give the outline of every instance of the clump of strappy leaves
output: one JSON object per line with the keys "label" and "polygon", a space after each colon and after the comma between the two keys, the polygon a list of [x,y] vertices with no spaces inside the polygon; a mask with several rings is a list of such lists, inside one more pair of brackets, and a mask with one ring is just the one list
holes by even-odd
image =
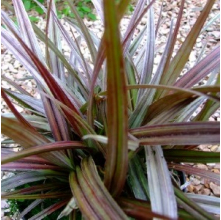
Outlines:
{"label": "clump of strappy leaves", "polygon": [[[219,213],[219,198],[186,193],[181,190],[184,186],[180,182],[180,177],[174,174],[183,171],[188,174],[197,175],[215,182],[219,182],[219,175],[190,166],[185,163],[210,163],[219,162],[219,153],[199,151],[197,147],[203,144],[219,144],[219,123],[208,120],[219,107],[219,47],[199,57],[194,66],[184,72],[190,54],[215,1],[208,0],[196,21],[178,50],[173,54],[181,22],[185,0],[181,1],[180,11],[175,22],[171,21],[171,28],[159,63],[154,67],[154,61],[157,51],[156,40],[161,24],[161,15],[155,26],[154,20],[153,1],[138,1],[125,33],[120,33],[119,24],[129,5],[129,0],[113,1],[92,1],[99,17],[104,25],[104,33],[101,39],[87,28],[71,0],[67,1],[75,19],[66,19],[73,31],[69,35],[56,14],[55,2],[50,0],[47,9],[41,6],[46,15],[46,28],[43,32],[36,25],[31,23],[21,1],[13,0],[18,26],[16,26],[6,13],[2,11],[2,18],[5,28],[2,28],[2,43],[27,70],[36,83],[38,93],[40,98],[36,98],[17,83],[8,79],[4,73],[1,79],[11,84],[13,91],[2,87],[2,96],[11,111],[2,115],[2,132],[7,138],[2,141],[2,169],[14,173],[13,177],[2,180],[2,199],[30,201],[19,217],[25,216],[41,204],[41,209],[29,219],[41,219],[62,209],[57,219],[67,216],[72,219],[84,218],[89,219],[152,219],[153,217],[163,219],[214,219],[214,215]],[[136,37],[134,34],[137,26],[145,14],[147,14],[147,23]],[[64,40],[70,48],[70,57],[64,56],[61,44]],[[81,49],[81,43],[86,44],[90,53],[89,59]],[[24,106],[25,112],[19,113],[14,105]],[[19,151],[14,152],[11,144],[19,145]],[[39,46],[39,42],[46,44],[44,53]],[[49,198],[51,202],[48,206],[43,206]],[[206,77],[207,83],[201,83]]]}

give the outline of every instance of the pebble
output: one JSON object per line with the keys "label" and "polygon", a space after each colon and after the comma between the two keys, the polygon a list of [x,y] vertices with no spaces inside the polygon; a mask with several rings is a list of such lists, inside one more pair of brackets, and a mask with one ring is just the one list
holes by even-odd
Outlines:
{"label": "pebble", "polygon": [[216,152],[219,147],[220,146],[215,145],[211,147],[211,151],[214,152]]}
{"label": "pebble", "polygon": [[9,207],[8,202],[7,204],[6,200],[1,200],[1,209],[5,209]]}
{"label": "pebble", "polygon": [[218,169],[212,169],[211,171],[215,173],[220,174],[220,170]]}
{"label": "pebble", "polygon": [[212,182],[209,184],[210,188],[211,189],[212,189],[213,194],[218,197],[220,196],[220,186],[217,185]]}
{"label": "pebble", "polygon": [[201,181],[197,179],[194,178],[192,182],[194,186],[196,186],[200,185]]}
{"label": "pebble", "polygon": [[6,54],[3,58],[4,62],[7,63],[8,61],[8,64],[11,60],[12,62],[12,55],[10,54]]}
{"label": "pebble", "polygon": [[15,107],[18,112],[22,112],[24,109],[21,107],[17,105],[15,105]]}
{"label": "pebble", "polygon": [[192,51],[189,57],[189,61],[192,62],[196,60],[196,51]]}
{"label": "pebble", "polygon": [[203,185],[199,184],[201,185],[194,186],[193,192],[197,194],[198,194],[198,193],[203,187]]}
{"label": "pebble", "polygon": [[202,151],[210,150],[208,147],[208,145],[199,145],[197,148]]}
{"label": "pebble", "polygon": [[215,164],[214,168],[216,169],[220,169],[220,163],[216,163],[218,164]]}
{"label": "pebble", "polygon": [[12,220],[10,217],[6,216],[5,216],[0,219],[2,220]]}
{"label": "pebble", "polygon": [[189,192],[193,192],[194,188],[194,187],[191,183],[187,188],[188,193]]}
{"label": "pebble", "polygon": [[201,48],[202,46],[202,42],[200,42],[196,44],[197,48]]}
{"label": "pebble", "polygon": [[19,61],[15,60],[14,65],[13,65],[15,69],[18,69],[21,65]]}
{"label": "pebble", "polygon": [[9,69],[9,65],[7,63],[3,65],[2,66],[1,68],[3,71]]}
{"label": "pebble", "polygon": [[207,166],[209,167],[213,167],[217,164],[213,163],[207,163]]}
{"label": "pebble", "polygon": [[208,182],[203,185],[207,188],[210,188],[210,186]]}
{"label": "pebble", "polygon": [[205,179],[204,178],[200,178],[200,184],[204,184],[203,185],[205,184]]}
{"label": "pebble", "polygon": [[206,188],[204,188],[201,193],[204,195],[210,195],[211,191],[210,189]]}
{"label": "pebble", "polygon": [[215,39],[220,39],[220,32],[218,31],[212,31],[213,32],[209,33],[215,37]]}
{"label": "pebble", "polygon": [[196,167],[200,169],[207,170],[208,170],[208,167],[204,164],[197,164]]}

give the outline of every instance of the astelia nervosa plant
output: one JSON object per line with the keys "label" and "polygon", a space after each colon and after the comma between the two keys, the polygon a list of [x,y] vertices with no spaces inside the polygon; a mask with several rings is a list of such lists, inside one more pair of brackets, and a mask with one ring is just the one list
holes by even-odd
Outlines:
{"label": "astelia nervosa plant", "polygon": [[[88,30],[71,1],[67,1],[76,19],[66,19],[87,45],[91,56],[90,65],[81,51],[79,39],[74,34],[70,36],[57,17],[55,1],[48,1],[48,9],[41,7],[47,16],[45,32],[41,30],[29,20],[21,0],[12,0],[18,26],[15,25],[6,13],[2,10],[2,21],[5,25],[2,29],[2,43],[28,71],[36,82],[40,99],[35,98],[23,88],[3,75],[2,79],[6,81],[16,88],[16,92],[2,87],[2,97],[11,111],[2,115],[2,132],[7,138],[2,141],[2,170],[13,172],[13,176],[2,181],[2,199],[30,200],[29,204],[19,217],[29,215],[29,219],[41,219],[61,209],[58,219],[68,215],[70,219],[144,219],[158,218],[163,219],[213,219],[219,208],[219,198],[184,193],[170,171],[176,170],[201,176],[215,182],[219,182],[219,175],[186,165],[185,162],[200,163],[219,162],[219,153],[196,151],[198,144],[219,144],[219,123],[208,120],[219,107],[219,46],[210,52],[183,75],[183,69],[215,1],[208,0],[192,28],[176,54],[172,57],[181,21],[185,0],[181,1],[180,10],[174,28],[172,24],[163,54],[155,71],[153,67],[156,49],[155,40],[160,22],[154,25],[153,1],[138,1],[125,34],[120,33],[119,24],[130,2],[126,0],[119,1],[97,0],[92,1],[104,26],[104,33],[101,39]],[[147,26],[133,39],[136,27],[147,12]],[[61,40],[65,40],[71,50],[69,59],[62,54]],[[30,212],[45,203],[49,198],[51,203],[30,218]],[[14,106],[14,100],[26,109],[25,113],[19,113]],[[7,143],[18,143],[20,151],[14,153]],[[146,45],[140,51],[138,47],[147,33]],[[199,87],[198,83],[207,76],[207,83]],[[39,41],[45,43],[45,54],[40,48]],[[201,109],[193,118],[193,114],[200,105]],[[201,207],[202,202],[208,204]]]}

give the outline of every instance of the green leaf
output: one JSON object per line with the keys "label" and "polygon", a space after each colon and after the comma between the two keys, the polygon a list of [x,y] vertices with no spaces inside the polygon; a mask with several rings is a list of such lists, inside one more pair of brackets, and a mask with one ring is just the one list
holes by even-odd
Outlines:
{"label": "green leaf", "polygon": [[208,212],[214,214],[219,215],[220,213],[220,198],[218,198],[214,196],[209,196],[197,194],[188,193],[187,196],[189,198],[194,201],[200,206]]}
{"label": "green leaf", "polygon": [[[84,18],[85,14],[81,11],[78,11],[79,16],[82,18]],[[74,13],[73,12],[73,14],[74,14]]]}
{"label": "green leaf", "polygon": [[[60,171],[63,170],[64,172],[65,168],[61,166],[58,166],[52,165],[33,163],[30,159],[27,163],[25,162],[12,162],[5,164],[2,165],[2,170],[7,171],[13,171],[15,170],[19,172],[21,171],[36,170],[47,170],[51,169],[52,170],[56,170]],[[46,162],[47,164],[47,161]]]}
{"label": "green leaf", "polygon": [[168,90],[172,90],[184,93],[188,93],[194,95],[200,96],[204,96],[214,101],[215,101],[219,102],[219,98],[217,97],[206,95],[203,93],[209,93],[214,91],[215,92],[219,92],[219,90],[218,86],[212,86],[196,87],[193,89],[187,89],[173,86],[161,85],[143,84],[139,84],[141,85],[128,85],[127,88],[131,90],[132,89],[141,89],[152,88]]}
{"label": "green leaf", "polygon": [[173,149],[167,149],[169,150],[164,150],[164,154],[167,161],[180,162],[185,162],[202,163],[219,163],[220,161],[220,153],[216,152],[206,152],[189,150]]}
{"label": "green leaf", "polygon": [[[153,69],[154,62],[155,46],[155,33],[154,14],[154,10],[153,6],[151,6],[147,13],[147,31],[146,29],[147,35],[146,33],[147,39],[146,43],[145,47],[146,47],[145,51],[145,55],[143,64],[142,71],[140,75],[140,84],[149,84],[150,82]],[[140,96],[145,92],[142,90],[140,90],[138,96],[138,100],[140,100]],[[149,0],[148,3],[150,2]]]}
{"label": "green leaf", "polygon": [[98,19],[97,18],[96,15],[92,13],[88,13],[87,16],[89,18],[94,21]]}
{"label": "green leaf", "polygon": [[139,139],[140,144],[153,145],[158,145],[156,144],[165,145],[181,145],[204,144],[215,144],[219,143],[219,132],[220,126],[218,122],[182,122],[180,123],[175,123],[145,126],[131,130],[131,132],[135,137]]}
{"label": "green leaf", "polygon": [[12,112],[18,120],[22,124],[26,127],[33,131],[34,132],[36,131],[34,127],[32,126],[31,125],[17,110],[12,103],[5,93],[3,89],[1,89],[1,91],[2,97]]}
{"label": "green leaf", "polygon": [[159,146],[145,146],[146,163],[147,167],[148,183],[150,196],[151,206],[152,211],[169,217],[173,219],[176,219],[178,214],[177,211],[177,205],[172,184],[169,170],[168,169],[163,153],[161,146],[157,145]]}
{"label": "green leaf", "polygon": [[150,205],[150,203],[142,200],[129,199],[127,198],[121,197],[117,200],[120,206],[126,214],[134,219],[140,219],[151,220],[156,218],[157,219],[167,220],[171,220],[171,218],[162,215],[158,213],[152,212]]}
{"label": "green leaf", "polygon": [[208,213],[203,209],[196,203],[194,202],[186,196],[183,192],[176,188],[174,188],[174,189],[177,199],[178,204],[185,210],[191,214],[195,219],[210,220],[214,220],[214,217],[210,214]]}
{"label": "green leaf", "polygon": [[[213,182],[220,184],[220,175],[215,173],[211,171],[203,170],[199,168],[188,165],[184,165],[171,163],[172,164],[168,164],[168,167],[177,170],[182,171],[187,174],[200,176]],[[196,153],[196,157],[198,157],[197,151],[195,151]]]}
{"label": "green leaf", "polygon": [[13,139],[18,143],[20,143],[24,148],[33,147],[31,146],[47,143],[50,141],[36,131],[31,130],[26,126],[21,124],[15,120],[3,117],[1,118],[2,128],[2,133],[9,137]]}
{"label": "green leaf", "polygon": [[[2,133],[9,137],[18,143],[24,148],[28,148],[44,144],[49,143],[49,140],[36,131],[31,130],[17,121],[7,118],[3,117],[1,118],[2,126]],[[57,152],[53,154],[51,153],[45,153],[41,156],[45,159],[55,164],[69,168],[72,167],[68,158],[64,153],[60,152]]]}
{"label": "green leaf", "polygon": [[44,10],[39,6],[36,6],[35,9],[40,15],[44,14]]}
{"label": "green leaf", "polygon": [[62,12],[63,14],[67,16],[69,14],[70,10],[70,9],[71,8],[67,7],[63,9]]}
{"label": "green leaf", "polygon": [[201,80],[207,76],[214,70],[218,68],[219,68],[220,60],[220,47],[218,46],[198,63],[186,73],[182,76],[181,76],[179,80],[176,81],[175,86],[186,88],[191,87],[198,83]]}
{"label": "green leaf", "polygon": [[128,178],[127,179],[128,184],[133,192],[136,199],[139,199],[148,201],[149,199],[149,193],[148,182],[146,177],[144,173],[145,173],[144,169],[143,168],[142,163],[140,159],[136,154],[130,161],[129,164]]}
{"label": "green leaf", "polygon": [[[78,181],[77,176],[75,172],[71,172],[69,178],[70,187],[73,195],[75,198],[78,206],[81,211],[86,218],[91,219],[89,218],[95,219],[99,219],[99,217],[96,212],[92,209],[91,205],[87,199],[86,195],[84,194],[84,190],[82,189],[80,184]],[[93,197],[92,194],[91,197]]]}
{"label": "green leaf", "polygon": [[83,3],[84,2],[80,1],[77,3],[77,5],[79,8],[82,7]]}
{"label": "green leaf", "polygon": [[38,22],[39,20],[39,18],[33,16],[29,16],[30,21],[33,22]]}
{"label": "green leaf", "polygon": [[123,188],[126,178],[127,171],[128,167],[128,161],[127,130],[128,124],[127,101],[126,78],[124,64],[123,54],[119,31],[118,27],[118,23],[117,10],[114,1],[104,0],[104,14],[106,14],[105,21],[105,29],[104,38],[106,47],[107,65],[107,114],[108,138],[107,155],[105,169],[105,185],[110,189],[114,196],[119,195]]}
{"label": "green leaf", "polygon": [[[26,13],[22,4],[21,1],[13,0],[14,7],[20,30],[20,31],[19,35],[22,39],[29,47],[32,52],[34,52],[36,57],[42,61],[42,63],[45,63],[45,59],[43,57],[42,52],[40,48],[39,43],[36,36],[34,32],[30,21],[28,18],[28,14]],[[14,34],[15,36],[17,35],[15,34]]]}
{"label": "green leaf", "polygon": [[75,17],[74,13],[69,13],[69,17],[74,18],[75,18]]}
{"label": "green leaf", "polygon": [[89,7],[83,6],[82,5],[81,10],[83,10],[85,12],[91,12],[91,9]]}
{"label": "green leaf", "polygon": [[12,162],[19,159],[33,155],[36,155],[47,152],[55,151],[67,149],[74,148],[78,149],[83,148],[83,144],[81,142],[67,141],[63,141],[59,142],[57,141],[56,143],[52,143],[43,145],[37,145],[39,146],[29,148],[12,154],[2,157],[2,164],[9,163],[7,162]]}
{"label": "green leaf", "polygon": [[40,184],[36,184],[32,186],[29,186],[29,184],[25,184],[24,187],[10,191],[3,194],[4,198],[8,198],[6,197],[12,195],[16,195],[21,194],[19,195],[26,194],[30,194],[38,192],[47,192],[49,190],[57,190],[65,186],[65,184],[57,183],[59,184],[49,183],[42,183]]}
{"label": "green leaf", "polygon": [[36,206],[37,206],[45,200],[43,199],[39,199],[35,200],[23,210],[22,211],[19,216],[18,218],[20,219],[23,218],[24,214],[25,215],[32,210],[34,210]]}
{"label": "green leaf", "polygon": [[45,217],[50,215],[52,213],[59,209],[67,204],[68,200],[66,199],[61,201],[60,201],[56,203],[45,209],[44,209],[39,213],[30,218],[30,220],[34,220],[36,219],[40,220],[45,218]]}
{"label": "green leaf", "polygon": [[96,196],[98,203],[93,204],[93,206],[98,204],[104,208],[104,212],[109,213],[108,217],[112,217],[109,219],[127,219],[127,217],[120,207],[119,206],[105,186],[100,177],[97,170],[92,158],[91,157],[89,158],[85,158],[82,162],[82,166],[81,164],[82,169],[82,173],[84,177],[93,191]]}
{"label": "green leaf", "polygon": [[[66,60],[64,56],[61,52],[53,43],[49,38],[48,41],[48,45],[50,49],[54,51],[54,52],[61,61],[66,68],[73,77],[75,81],[80,88],[82,93],[83,93],[83,96],[87,97],[87,88],[83,85],[82,81],[76,72],[72,67],[68,61]],[[37,26],[33,24],[33,26],[34,30],[39,38],[44,42],[46,42],[44,32],[37,27]],[[57,24],[56,20],[55,21]]]}
{"label": "green leaf", "polygon": [[24,4],[25,9],[28,11],[33,7],[33,6],[30,0],[27,0],[23,2]]}
{"label": "green leaf", "polygon": [[15,175],[6,179],[2,180],[2,191],[6,191],[10,189],[13,189],[19,186],[21,186],[27,183],[35,182],[41,180],[57,178],[64,178],[64,179],[68,178],[68,174],[62,171],[63,172],[59,172],[50,170],[46,170],[42,171],[42,170],[40,171],[36,171],[22,172],[18,173]]}
{"label": "green leaf", "polygon": [[[90,135],[86,135],[82,137],[83,140],[88,139],[93,139],[101,143],[106,144],[108,143],[108,138],[106,136],[98,135],[92,135],[88,134]],[[128,149],[135,151],[138,148],[139,144],[138,146],[139,142],[138,141],[134,141],[130,140],[128,142]]]}
{"label": "green leaf", "polygon": [[65,208],[59,215],[57,219],[58,220],[65,216],[69,215],[73,210],[73,209],[77,209],[78,208],[76,202],[76,200],[73,196],[70,201],[68,203]]}

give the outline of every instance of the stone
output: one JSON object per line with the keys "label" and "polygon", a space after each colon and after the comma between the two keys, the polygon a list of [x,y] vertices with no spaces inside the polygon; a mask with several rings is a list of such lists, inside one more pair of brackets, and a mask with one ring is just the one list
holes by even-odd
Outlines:
{"label": "stone", "polygon": [[211,171],[215,173],[220,174],[220,170],[218,169],[212,169]]}
{"label": "stone", "polygon": [[9,69],[9,65],[7,63],[3,65],[2,64],[1,68],[3,71]]}
{"label": "stone", "polygon": [[22,112],[23,110],[23,108],[18,105],[15,105],[15,107],[18,112]]}
{"label": "stone", "polygon": [[4,220],[12,220],[10,217],[6,216],[5,216],[0,219]]}
{"label": "stone", "polygon": [[218,148],[218,147],[219,146],[215,145],[211,147],[211,151],[214,152],[216,152]]}
{"label": "stone", "polygon": [[208,170],[208,167],[204,164],[197,164],[196,167],[200,169],[207,170]]}
{"label": "stone", "polygon": [[141,24],[141,25],[145,25],[147,23],[147,19],[143,18],[142,17]]}
{"label": "stone", "polygon": [[208,147],[207,145],[200,145],[199,144],[198,149],[204,151],[209,148]]}
{"label": "stone", "polygon": [[12,56],[10,54],[6,54],[3,59],[5,63],[9,62],[8,63],[12,60]]}
{"label": "stone", "polygon": [[210,186],[208,182],[206,183],[204,183],[204,185],[206,188],[210,188]]}
{"label": "stone", "polygon": [[12,64],[9,64],[9,70],[14,73],[17,73],[17,68],[16,70]]}
{"label": "stone", "polygon": [[[219,145],[216,151],[216,152],[220,152],[220,147]],[[220,121],[220,118],[217,118],[217,121]]]}
{"label": "stone", "polygon": [[192,182],[194,186],[197,186],[201,183],[199,179],[194,178]]}
{"label": "stone", "polygon": [[200,179],[200,184],[204,184],[203,185],[205,184],[205,179],[203,178]]}
{"label": "stone", "polygon": [[216,38],[214,39],[220,39],[220,31],[212,31],[211,34],[212,35]]}
{"label": "stone", "polygon": [[5,201],[7,200],[1,200],[1,209],[5,209],[10,207],[9,206],[7,202]]}
{"label": "stone", "polygon": [[215,165],[214,168],[215,169],[220,169],[220,163],[219,163]]}
{"label": "stone", "polygon": [[194,186],[194,191],[193,189],[194,193],[197,193],[198,195],[199,191],[203,188],[203,185],[199,184],[201,185]]}
{"label": "stone", "polygon": [[201,48],[202,46],[202,42],[200,42],[196,44],[197,48]]}
{"label": "stone", "polygon": [[201,193],[204,195],[210,195],[211,191],[210,189],[206,188],[204,188]]}
{"label": "stone", "polygon": [[207,163],[207,166],[212,167],[213,167],[217,164],[213,163]]}
{"label": "stone", "polygon": [[220,186],[217,185],[212,182],[209,184],[210,188],[215,196],[219,197],[220,195]]}
{"label": "stone", "polygon": [[14,65],[13,65],[15,69],[18,69],[21,65],[19,61],[15,60]]}
{"label": "stone", "polygon": [[194,186],[190,184],[187,188],[188,192],[193,192],[194,188]]}
{"label": "stone", "polygon": [[196,51],[192,51],[189,57],[189,61],[192,62],[196,61]]}

